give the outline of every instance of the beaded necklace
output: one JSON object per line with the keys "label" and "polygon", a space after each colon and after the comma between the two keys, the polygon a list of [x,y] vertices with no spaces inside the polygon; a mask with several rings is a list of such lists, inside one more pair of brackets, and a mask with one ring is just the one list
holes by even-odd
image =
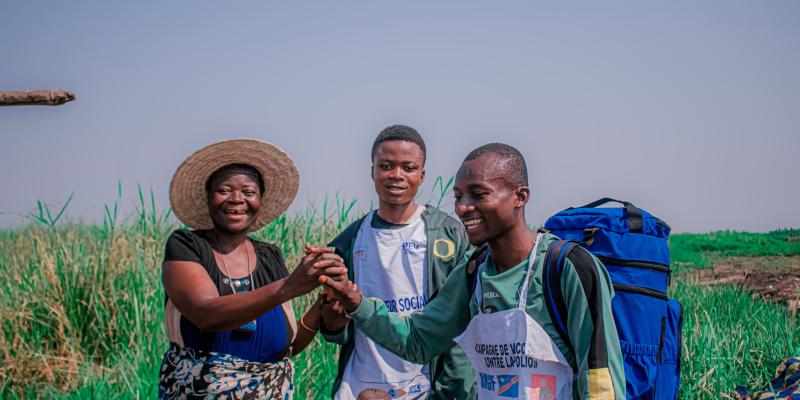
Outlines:
{"label": "beaded necklace", "polygon": [[[219,249],[222,262],[229,285],[234,295],[238,294],[233,284],[233,279],[229,271],[225,261],[225,256],[221,250],[222,250],[216,239],[216,233],[214,233],[212,237],[214,241],[214,245]],[[252,320],[234,329],[234,331],[251,334],[256,332],[257,325],[257,320]],[[245,241],[245,249],[247,264],[246,263],[249,273],[250,291],[254,290],[254,282],[252,274],[252,270],[250,270],[250,265],[249,252]]]}

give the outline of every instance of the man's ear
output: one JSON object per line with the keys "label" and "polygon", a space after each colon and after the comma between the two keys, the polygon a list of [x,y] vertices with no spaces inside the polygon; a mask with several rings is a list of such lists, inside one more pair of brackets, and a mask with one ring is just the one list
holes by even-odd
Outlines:
{"label": "man's ear", "polygon": [[424,183],[425,174],[425,170],[423,169],[421,173],[421,177],[420,184]]}
{"label": "man's ear", "polygon": [[370,170],[370,175],[371,181],[372,179],[374,183],[374,165],[375,164],[371,165]]}
{"label": "man's ear", "polygon": [[524,207],[528,203],[530,196],[530,191],[529,187],[525,186],[521,186],[516,189],[514,194],[515,198],[515,207],[520,208]]}

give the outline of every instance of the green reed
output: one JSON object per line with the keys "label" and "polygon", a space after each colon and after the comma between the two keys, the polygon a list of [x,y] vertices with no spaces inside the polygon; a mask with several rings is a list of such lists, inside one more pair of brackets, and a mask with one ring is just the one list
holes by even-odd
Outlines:
{"label": "green reed", "polygon": [[[0,335],[0,397],[115,398],[154,398],[157,392],[157,380],[161,357],[167,345],[162,325],[164,294],[160,279],[160,268],[166,236],[178,226],[170,217],[170,212],[157,213],[153,191],[147,194],[139,187],[137,191],[138,203],[136,213],[125,222],[118,220],[118,205],[123,193],[119,188],[117,200],[105,207],[106,214],[103,226],[57,222],[67,205],[54,214],[40,202],[41,218],[22,228],[0,230],[0,272],[6,278],[0,281],[0,317],[2,324]],[[257,239],[276,243],[283,251],[289,268],[295,266],[302,255],[304,243],[324,245],[357,216],[354,201],[346,201],[337,195],[335,203],[323,202],[322,212],[313,207],[292,217],[283,215],[253,235]],[[296,357],[298,398],[327,395],[336,366],[337,349],[317,338],[313,345]],[[310,294],[293,302],[299,316],[314,300]]]}
{"label": "green reed", "polygon": [[753,388],[764,388],[772,378],[776,367],[783,359],[800,355],[800,329],[797,325],[797,312],[788,310],[786,305],[769,304],[738,287],[730,285],[710,286],[697,286],[691,277],[691,270],[706,267],[727,257],[748,257],[800,255],[800,243],[788,239],[800,235],[800,230],[779,230],[767,233],[732,232],[728,231],[700,234],[677,234],[670,238],[673,273],[671,293],[683,305],[684,317],[681,392],[681,399],[717,399],[732,395],[737,384]]}
{"label": "green reed", "polygon": [[[0,229],[0,348],[0,398],[155,398],[160,360],[167,345],[163,327],[163,289],[159,277],[165,239],[177,226],[170,211],[157,211],[154,194],[136,187],[136,212],[124,219],[118,215],[123,189],[118,184],[116,200],[106,206],[103,226],[64,222],[64,214],[71,197],[60,207],[49,207],[41,201],[30,215],[31,224],[14,229]],[[731,394],[736,384],[764,386],[782,358],[800,355],[796,314],[779,305],[768,304],[735,287],[698,287],[679,273],[674,274],[672,294],[684,304],[684,325],[681,399],[716,399]],[[291,216],[283,215],[253,235],[257,239],[276,243],[283,251],[288,268],[294,268],[302,254],[304,243],[325,244],[362,213],[354,202],[337,195]],[[800,244],[786,239],[800,235],[798,230],[763,234],[724,232],[701,235],[680,234],[672,237],[673,266],[679,271],[702,267],[724,256],[800,255]],[[295,357],[297,398],[328,398],[331,384],[336,372],[337,348],[318,337],[310,347]],[[448,196],[452,181],[437,180],[427,202],[438,206]],[[292,302],[299,316],[314,300],[313,293]]]}

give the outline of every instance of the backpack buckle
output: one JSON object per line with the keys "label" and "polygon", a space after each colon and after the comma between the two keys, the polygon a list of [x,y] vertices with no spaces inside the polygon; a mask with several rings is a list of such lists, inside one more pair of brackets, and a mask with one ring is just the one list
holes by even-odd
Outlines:
{"label": "backpack buckle", "polygon": [[597,227],[591,227],[589,228],[585,228],[583,231],[583,239],[582,244],[589,246],[593,244],[594,238],[595,233],[601,228]]}

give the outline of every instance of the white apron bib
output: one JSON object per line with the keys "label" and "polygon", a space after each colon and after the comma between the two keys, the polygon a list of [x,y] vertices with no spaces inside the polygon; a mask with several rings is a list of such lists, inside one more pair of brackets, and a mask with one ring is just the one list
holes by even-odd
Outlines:
{"label": "white apron bib", "polygon": [[540,325],[525,312],[529,282],[541,236],[538,234],[528,262],[528,266],[520,293],[518,308],[487,314],[483,313],[480,279],[483,264],[477,270],[477,287],[475,291],[479,314],[473,317],[464,333],[454,339],[464,350],[470,360],[476,375],[478,399],[489,399],[572,400],[573,371],[556,345]]}
{"label": "white apron bib", "polygon": [[[355,281],[365,298],[374,297],[383,300],[390,312],[405,315],[423,309],[427,301],[426,294],[425,262],[427,242],[427,236],[424,219],[418,218],[407,226],[396,229],[372,229],[373,212],[364,218],[354,243],[353,260],[353,270]],[[417,364],[406,361],[375,343],[359,330],[355,330],[355,347],[346,367],[340,387],[336,394],[335,399],[355,399],[365,389],[379,389],[389,393],[392,399],[426,399],[431,389],[429,366]]]}

